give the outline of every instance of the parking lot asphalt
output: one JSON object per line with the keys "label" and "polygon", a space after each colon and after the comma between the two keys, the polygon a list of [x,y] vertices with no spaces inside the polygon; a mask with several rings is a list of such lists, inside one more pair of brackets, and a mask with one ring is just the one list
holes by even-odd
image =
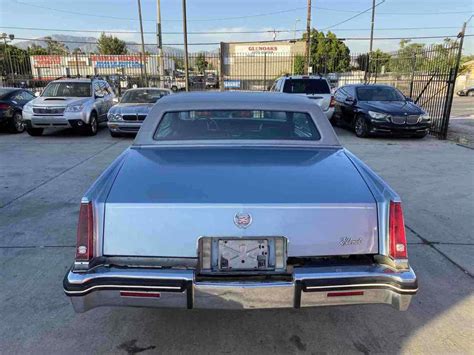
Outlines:
{"label": "parking lot asphalt", "polygon": [[341,142],[382,176],[402,197],[409,241],[410,261],[419,278],[421,289],[407,312],[399,312],[385,305],[369,305],[288,310],[225,311],[100,308],[76,315],[62,291],[62,279],[74,257],[75,232],[80,198],[94,180],[133,140],[111,138],[103,128],[96,137],[82,137],[67,131],[57,131],[42,137],[0,134],[0,353],[7,353],[240,353],[472,353],[474,328],[474,264],[474,150],[448,142],[428,137],[422,140],[406,139],[358,139],[350,132],[338,130]]}
{"label": "parking lot asphalt", "polygon": [[474,97],[468,97],[466,96],[462,97],[456,96],[453,98],[453,102],[448,132],[448,139],[449,139],[474,148]]}

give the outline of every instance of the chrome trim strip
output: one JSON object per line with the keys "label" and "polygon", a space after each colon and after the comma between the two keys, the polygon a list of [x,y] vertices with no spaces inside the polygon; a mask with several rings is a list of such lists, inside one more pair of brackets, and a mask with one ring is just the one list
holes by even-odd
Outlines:
{"label": "chrome trim strip", "polygon": [[64,291],[67,295],[72,294],[70,295],[84,294],[90,292],[91,290],[98,289],[108,288],[109,289],[127,289],[125,288],[139,289],[160,290],[160,289],[173,290],[179,290],[182,288],[178,286],[157,286],[123,285],[95,285],[97,286],[92,286],[86,289],[78,291],[70,291],[64,290]]}
{"label": "chrome trim strip", "polygon": [[367,287],[384,287],[389,288],[401,293],[416,293],[418,290],[418,288],[414,289],[408,289],[410,290],[400,288],[390,284],[385,284],[379,283],[381,284],[358,284],[342,285],[320,286],[310,286],[306,287],[307,290],[320,289],[327,289],[342,288]]}

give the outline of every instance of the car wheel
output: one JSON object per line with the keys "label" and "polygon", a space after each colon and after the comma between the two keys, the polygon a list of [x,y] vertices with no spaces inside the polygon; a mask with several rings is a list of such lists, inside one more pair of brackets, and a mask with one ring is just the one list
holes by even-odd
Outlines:
{"label": "car wheel", "polygon": [[178,91],[178,87],[174,85],[171,87],[171,89],[173,92],[177,92]]}
{"label": "car wheel", "polygon": [[358,137],[364,138],[367,137],[369,132],[368,127],[366,120],[362,116],[358,116],[355,121],[354,125],[354,129],[355,133]]}
{"label": "car wheel", "polygon": [[109,130],[110,135],[115,138],[120,137],[121,137],[123,136],[119,133],[114,132]]}
{"label": "car wheel", "polygon": [[91,136],[93,136],[97,134],[98,130],[98,123],[97,114],[94,110],[91,114],[90,119],[90,123],[86,125],[85,126],[85,134]]}
{"label": "car wheel", "polygon": [[23,120],[21,112],[15,112],[9,124],[9,131],[12,133],[21,133],[25,131],[26,126]]}
{"label": "car wheel", "polygon": [[472,90],[468,92],[467,95],[471,97],[474,96],[474,90]]}
{"label": "car wheel", "polygon": [[42,128],[36,128],[28,127],[26,130],[29,135],[32,136],[41,136],[43,133],[44,129]]}

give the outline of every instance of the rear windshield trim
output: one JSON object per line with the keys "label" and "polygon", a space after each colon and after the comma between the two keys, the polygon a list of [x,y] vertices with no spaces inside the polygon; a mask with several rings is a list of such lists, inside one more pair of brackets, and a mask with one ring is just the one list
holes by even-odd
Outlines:
{"label": "rear windshield trim", "polygon": [[[229,107],[225,109],[210,109],[212,110],[194,109],[172,110],[163,112],[157,123],[156,127],[153,131],[152,138],[153,141],[161,145],[232,145],[269,145],[286,143],[284,145],[297,146],[305,146],[319,142],[324,138],[322,133],[317,124],[312,114],[306,110],[301,110],[293,109],[290,111],[284,111],[276,109],[246,108],[247,109]],[[279,112],[288,112],[305,114],[310,118],[314,128],[318,135],[316,139],[174,139],[176,140],[168,139],[157,139],[157,134],[161,124],[166,115],[170,113],[187,112],[191,111],[256,111]]]}

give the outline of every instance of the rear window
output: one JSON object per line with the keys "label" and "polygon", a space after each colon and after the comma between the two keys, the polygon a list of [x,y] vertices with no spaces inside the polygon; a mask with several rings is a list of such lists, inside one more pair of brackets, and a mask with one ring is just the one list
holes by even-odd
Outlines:
{"label": "rear window", "polygon": [[301,94],[330,94],[330,89],[328,84],[326,80],[318,79],[313,79],[307,78],[309,79],[291,79],[285,80],[284,86],[282,91],[286,93]]}
{"label": "rear window", "polygon": [[248,110],[209,110],[205,111],[189,111],[169,112],[164,115],[158,126],[153,139],[160,141],[177,140],[320,140],[320,135],[311,117],[307,113],[276,111]]}

